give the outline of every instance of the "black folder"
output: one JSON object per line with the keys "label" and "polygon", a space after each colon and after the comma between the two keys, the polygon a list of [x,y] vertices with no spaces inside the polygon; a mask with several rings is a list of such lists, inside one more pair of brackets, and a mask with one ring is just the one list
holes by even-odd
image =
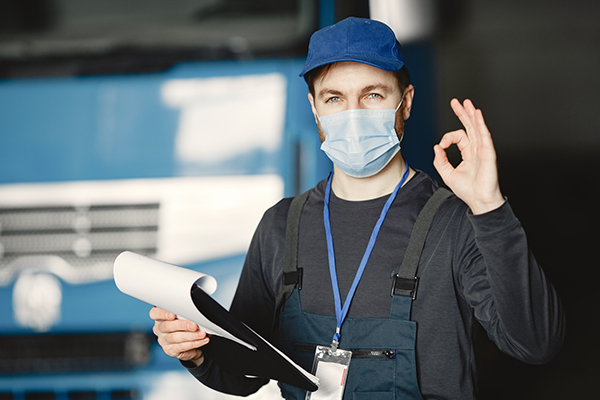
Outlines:
{"label": "black folder", "polygon": [[229,339],[215,335],[211,336],[210,342],[202,348],[205,355],[227,372],[234,374],[241,374],[249,376],[254,376],[272,379],[310,391],[315,391],[318,387],[306,374],[302,368],[292,363],[275,349],[263,338],[237,319],[197,285],[193,285],[191,291],[192,300],[199,311],[209,320],[234,336],[255,347],[256,351],[250,349]]}

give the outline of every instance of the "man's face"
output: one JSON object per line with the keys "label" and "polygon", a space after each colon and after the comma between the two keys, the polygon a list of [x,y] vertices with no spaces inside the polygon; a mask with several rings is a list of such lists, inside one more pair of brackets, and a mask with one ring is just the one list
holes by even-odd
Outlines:
{"label": "man's face", "polygon": [[[365,64],[353,62],[341,62],[332,65],[314,80],[315,97],[309,94],[309,98],[317,121],[321,141],[325,141],[325,135],[316,116],[323,116],[351,109],[397,109],[404,94],[400,92],[397,80],[393,73]],[[413,89],[410,85],[405,92],[409,92],[409,100],[405,94],[403,104],[396,114],[396,121],[395,128],[400,140],[404,129],[404,120],[409,118]]]}

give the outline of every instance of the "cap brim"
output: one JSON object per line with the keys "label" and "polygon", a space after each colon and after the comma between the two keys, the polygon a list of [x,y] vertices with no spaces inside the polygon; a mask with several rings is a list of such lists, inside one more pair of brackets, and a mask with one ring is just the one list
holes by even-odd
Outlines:
{"label": "cap brim", "polygon": [[390,71],[398,71],[404,66],[404,62],[399,61],[397,62],[389,62],[389,60],[374,61],[372,58],[368,60],[362,59],[358,57],[336,57],[335,59],[323,60],[318,63],[313,64],[306,66],[299,75],[301,77],[305,77],[306,73],[314,69],[325,65],[332,64],[340,62],[356,62],[361,63],[375,67],[383,70]]}

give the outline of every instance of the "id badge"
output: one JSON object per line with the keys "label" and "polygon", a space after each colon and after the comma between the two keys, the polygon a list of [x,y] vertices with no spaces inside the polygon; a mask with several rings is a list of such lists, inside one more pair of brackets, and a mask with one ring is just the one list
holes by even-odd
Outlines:
{"label": "id badge", "polygon": [[307,392],[305,400],[338,400],[342,399],[346,382],[347,375],[352,353],[351,351],[340,349],[335,350],[328,346],[317,346],[312,371],[313,375],[319,378],[319,388],[314,392]]}

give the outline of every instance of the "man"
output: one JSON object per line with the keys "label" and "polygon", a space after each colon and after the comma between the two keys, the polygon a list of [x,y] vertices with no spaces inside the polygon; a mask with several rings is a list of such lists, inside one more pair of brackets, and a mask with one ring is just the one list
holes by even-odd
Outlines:
{"label": "man", "polygon": [[[333,174],[310,191],[303,205],[297,236],[297,267],[303,269],[301,290],[296,286],[279,311],[275,302],[282,289],[286,228],[291,199],[285,199],[266,212],[253,238],[230,312],[265,337],[276,343],[302,367],[311,370],[316,344],[353,351],[343,398],[472,399],[477,391],[473,343],[474,328],[478,322],[502,351],[528,363],[545,363],[559,351],[564,337],[564,317],[559,299],[528,249],[525,233],[499,188],[496,158],[492,140],[481,113],[469,100],[452,100],[451,107],[466,129],[446,133],[435,148],[434,166],[454,195],[439,206],[418,259],[418,286],[409,286],[409,296],[389,293],[400,288],[395,283],[419,213],[437,189],[437,183],[423,173],[409,168],[399,151],[405,120],[409,118],[415,89],[410,84],[398,42],[390,28],[376,21],[350,18],[314,33],[303,73],[310,90],[309,97],[324,150],[334,163]],[[173,314],[154,307],[150,312],[158,339],[166,354],[179,358],[200,381],[220,391],[242,395],[253,393],[268,380],[228,375],[202,353],[202,347],[211,341],[194,323],[177,320]],[[448,161],[445,150],[456,143],[463,159],[455,169]],[[304,391],[285,384],[279,384],[285,398],[304,398]],[[273,314],[279,312],[279,335],[272,335]]]}

